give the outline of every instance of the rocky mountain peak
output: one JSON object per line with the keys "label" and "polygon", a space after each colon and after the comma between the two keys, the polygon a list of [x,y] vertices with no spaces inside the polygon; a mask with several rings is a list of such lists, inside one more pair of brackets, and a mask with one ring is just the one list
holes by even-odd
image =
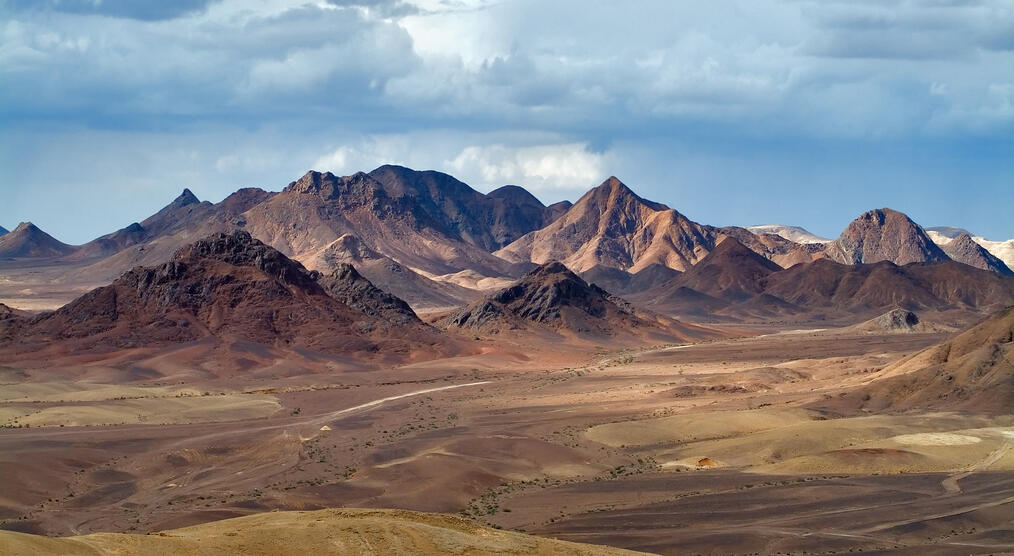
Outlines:
{"label": "rocky mountain peak", "polygon": [[995,272],[1006,275],[1014,275],[1011,269],[1000,259],[988,251],[978,243],[966,232],[962,232],[952,240],[941,246],[944,252],[953,260],[978,268]]}
{"label": "rocky mountain peak", "polygon": [[14,229],[12,233],[36,233],[41,231],[38,227],[29,221],[24,222],[20,222],[16,228]]}
{"label": "rocky mountain peak", "polygon": [[237,230],[230,233],[218,233],[181,248],[173,257],[171,264],[194,264],[204,260],[220,261],[235,266],[252,266],[285,283],[313,289],[319,273],[309,272],[299,263],[290,259],[281,253],[254,238],[247,231]]}
{"label": "rocky mountain peak", "polygon": [[337,263],[331,275],[322,280],[325,289],[330,296],[358,311],[371,316],[379,318],[390,324],[415,324],[422,325],[419,318],[405,301],[375,286],[367,279],[358,273],[352,264],[344,263]]}
{"label": "rocky mountain peak", "polygon": [[[632,206],[645,206],[653,210],[668,210],[666,205],[647,200],[639,196],[635,193],[625,184],[614,176],[611,176],[601,184],[589,192],[586,196],[590,196],[599,203],[607,203],[613,206],[619,207]],[[582,204],[579,199],[578,204]]]}
{"label": "rocky mountain peak", "polygon": [[505,185],[488,193],[487,197],[498,199],[503,199],[517,205],[534,205],[543,206],[541,202],[531,193],[522,187],[515,185]]}
{"label": "rocky mountain peak", "polygon": [[916,262],[948,261],[948,256],[929,237],[922,228],[903,213],[887,208],[867,211],[851,222],[839,238],[828,244],[825,253],[832,259],[846,264],[871,263],[886,260],[901,265]]}
{"label": "rocky mountain peak", "polygon": [[24,258],[47,257],[54,257],[68,254],[74,251],[74,247],[65,244],[57,240],[30,222],[21,222],[14,230],[0,237],[0,257]]}
{"label": "rocky mountain peak", "polygon": [[200,201],[187,187],[183,191],[170,205],[178,208],[200,203]]}
{"label": "rocky mountain peak", "polygon": [[603,319],[610,315],[630,315],[626,304],[595,285],[590,285],[560,262],[552,261],[540,266],[524,276],[518,282],[493,294],[484,300],[471,305],[450,318],[450,323],[455,326],[470,328],[482,328],[504,322],[521,321],[558,326],[562,324],[562,310],[567,307],[584,318]]}

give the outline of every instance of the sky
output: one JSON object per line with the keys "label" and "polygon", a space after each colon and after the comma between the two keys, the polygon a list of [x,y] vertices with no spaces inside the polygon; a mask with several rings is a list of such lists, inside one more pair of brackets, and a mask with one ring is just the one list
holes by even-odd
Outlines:
{"label": "sky", "polygon": [[701,1],[493,0],[151,0],[0,0],[0,227],[31,221],[67,243],[81,243],[146,218],[189,187],[199,198],[216,202],[242,186],[277,191],[311,169],[349,174],[388,163],[444,171],[484,192],[509,183],[525,186],[545,203],[576,198],[613,174],[643,197],[667,204],[700,223],[716,225],[791,224],[831,238],[865,210],[887,206],[905,212],[923,226],[955,225],[995,240],[1014,238],[1014,2],[1007,0]]}

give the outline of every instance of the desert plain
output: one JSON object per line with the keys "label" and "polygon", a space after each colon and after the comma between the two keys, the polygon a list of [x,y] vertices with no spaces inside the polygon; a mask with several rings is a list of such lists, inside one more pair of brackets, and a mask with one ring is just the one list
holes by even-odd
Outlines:
{"label": "desert plain", "polygon": [[[190,345],[152,355],[140,349],[123,352],[117,365],[70,357],[58,367],[4,369],[0,466],[5,486],[1,501],[4,530],[65,536],[111,531],[145,534],[274,510],[317,510],[327,508],[392,508],[457,515],[499,529],[654,553],[809,553],[854,551],[898,554],[991,553],[1014,550],[1014,416],[931,410],[893,414],[844,412],[826,404],[875,379],[885,368],[949,337],[951,333],[866,334],[829,330],[751,330],[742,326],[726,330],[727,339],[622,349],[576,341],[543,341],[531,335],[493,342],[477,354],[369,370],[335,358],[278,359],[265,347]],[[228,350],[216,357],[257,368],[254,374],[208,369],[204,349]]]}

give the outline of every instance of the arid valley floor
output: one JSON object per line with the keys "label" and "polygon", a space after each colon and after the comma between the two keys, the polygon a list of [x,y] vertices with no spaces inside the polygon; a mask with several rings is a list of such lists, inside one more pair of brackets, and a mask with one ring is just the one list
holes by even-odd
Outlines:
{"label": "arid valley floor", "polygon": [[270,367],[271,352],[243,353],[244,346],[231,346],[235,356],[258,360],[259,373],[214,379],[186,364],[203,346],[191,345],[151,359],[141,350],[123,354],[139,377],[146,369],[159,379],[125,381],[107,367],[75,361],[76,380],[52,381],[29,369],[27,382],[5,377],[2,420],[31,426],[0,433],[3,528],[50,535],[81,535],[101,531],[147,533],[273,510],[312,510],[331,507],[395,508],[462,515],[496,527],[560,539],[662,553],[776,553],[865,552],[906,554],[995,553],[1014,550],[1014,417],[925,412],[847,417],[812,408],[868,381],[888,365],[951,336],[946,333],[863,335],[830,331],[737,331],[727,340],[623,350],[500,342],[482,354],[366,372],[336,360],[279,361]]}

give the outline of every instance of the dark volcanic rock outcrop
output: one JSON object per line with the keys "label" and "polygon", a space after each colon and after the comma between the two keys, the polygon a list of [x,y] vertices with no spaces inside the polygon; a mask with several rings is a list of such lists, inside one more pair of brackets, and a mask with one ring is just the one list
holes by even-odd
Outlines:
{"label": "dark volcanic rock outcrop", "polygon": [[948,256],[929,238],[921,227],[904,214],[887,208],[866,212],[850,223],[838,239],[826,245],[825,252],[832,260],[847,264],[872,263],[887,261],[900,265],[916,262],[932,262],[948,260]]}
{"label": "dark volcanic rock outcrop", "polygon": [[468,328],[483,328],[508,322],[525,321],[553,326],[565,326],[567,318],[578,315],[564,315],[569,311],[596,319],[623,317],[632,318],[632,314],[624,302],[598,287],[587,283],[560,263],[552,262],[541,266],[524,277],[516,283],[461,311],[449,319],[453,325]]}
{"label": "dark volcanic rock outcrop", "polygon": [[1011,269],[1002,261],[973,240],[969,233],[961,233],[949,242],[941,246],[943,250],[951,259],[974,267],[1007,275],[1014,275]]}
{"label": "dark volcanic rock outcrop", "polygon": [[562,264],[554,261],[540,266],[514,284],[468,306],[444,320],[444,324],[451,327],[466,328],[496,333],[512,329],[550,330],[582,337],[613,337],[618,336],[663,339],[683,339],[721,336],[716,331],[681,323],[655,315],[638,312],[628,303],[593,284],[589,284]]}
{"label": "dark volcanic rock outcrop", "polygon": [[423,326],[422,322],[406,302],[394,295],[380,289],[358,273],[351,264],[339,263],[331,275],[321,280],[328,294],[335,299],[362,313],[396,326],[415,325]]}
{"label": "dark volcanic rock outcrop", "polygon": [[107,286],[92,291],[54,312],[18,322],[8,329],[8,347],[18,351],[31,351],[56,344],[65,349],[106,350],[127,347],[148,347],[212,337],[226,341],[243,340],[281,347],[295,345],[332,353],[372,352],[383,346],[391,353],[407,350],[413,342],[435,342],[436,331],[428,335],[391,325],[379,326],[379,317],[360,311],[331,297],[318,282],[318,275],[240,230],[229,234],[217,234],[182,247],[169,262],[155,267],[137,267]]}
{"label": "dark volcanic rock outcrop", "polygon": [[12,231],[0,237],[0,257],[9,258],[42,258],[63,256],[74,251],[74,247],[60,242],[30,222],[22,222]]}

